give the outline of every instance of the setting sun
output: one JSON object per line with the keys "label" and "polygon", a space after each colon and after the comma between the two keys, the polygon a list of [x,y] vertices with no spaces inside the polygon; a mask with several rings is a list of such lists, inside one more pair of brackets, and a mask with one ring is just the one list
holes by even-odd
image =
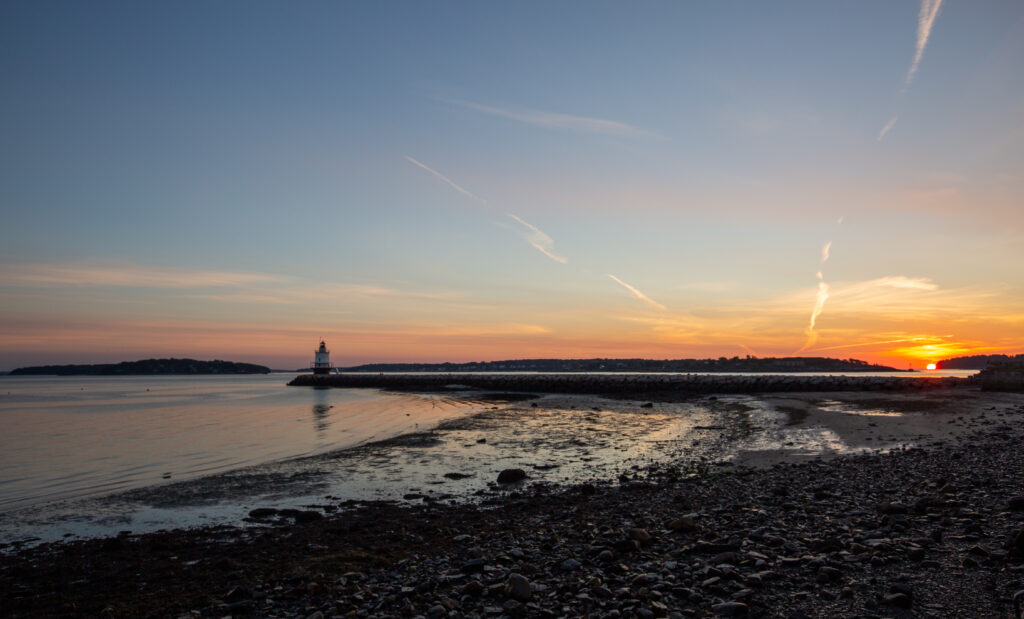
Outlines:
{"label": "setting sun", "polygon": [[936,368],[936,364],[934,363],[928,363],[926,367],[927,370],[935,370]]}

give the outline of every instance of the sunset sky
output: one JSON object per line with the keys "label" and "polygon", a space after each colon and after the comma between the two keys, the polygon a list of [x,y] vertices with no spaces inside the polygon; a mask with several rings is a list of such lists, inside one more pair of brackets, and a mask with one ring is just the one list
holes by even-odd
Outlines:
{"label": "sunset sky", "polygon": [[292,369],[309,363],[318,337],[326,338],[336,364],[390,361],[463,361],[534,357],[832,356],[916,367],[954,355],[1024,352],[1024,7],[1020,0],[851,2],[4,2],[0,16],[0,371],[31,364],[104,362],[167,356],[230,359]]}

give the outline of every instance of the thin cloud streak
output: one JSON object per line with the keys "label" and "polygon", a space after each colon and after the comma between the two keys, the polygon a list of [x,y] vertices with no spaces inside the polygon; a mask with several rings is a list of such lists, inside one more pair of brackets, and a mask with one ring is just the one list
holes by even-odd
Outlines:
{"label": "thin cloud streak", "polygon": [[553,260],[562,264],[566,264],[568,260],[564,257],[557,255],[552,251],[553,247],[553,240],[546,234],[538,228],[514,214],[510,212],[505,212],[507,216],[525,227],[530,231],[525,237],[528,243],[546,256]]}
{"label": "thin cloud streak", "polygon": [[230,287],[287,282],[289,278],[272,274],[244,272],[121,265],[54,264],[31,264],[5,267],[0,278],[0,285],[43,286],[95,286],[173,288],[210,287]]}
{"label": "thin cloud streak", "polygon": [[[549,258],[562,264],[567,264],[567,258],[555,254],[553,250],[554,242],[545,232],[509,211],[504,214],[527,229],[528,233],[524,235],[525,240],[536,249]],[[436,170],[406,154],[405,159],[435,176],[466,196],[486,206],[490,206],[487,200],[472,193]]]}
{"label": "thin cloud streak", "polygon": [[458,191],[470,198],[483,204],[487,204],[486,200],[474,194],[456,183],[444,175],[410,156],[404,155],[405,159],[417,166],[425,170],[446,183]]}
{"label": "thin cloud streak", "polygon": [[922,0],[918,20],[918,24],[917,39],[914,57],[905,79],[905,85],[909,86],[913,79],[917,71],[921,61],[931,33],[932,28],[938,15],[943,0]]}
{"label": "thin cloud streak", "polygon": [[898,119],[898,115],[894,115],[889,121],[882,129],[878,135],[876,141],[881,142],[896,123]]}
{"label": "thin cloud streak", "polygon": [[819,280],[815,306],[812,313],[807,331],[809,339],[804,349],[812,345],[817,339],[817,332],[815,331],[816,321],[823,312],[824,306],[829,297],[829,287],[827,283],[823,281],[821,272],[819,270],[818,275]]}
{"label": "thin cloud streak", "polygon": [[888,276],[869,281],[869,285],[897,288],[905,288],[929,291],[935,291],[940,287],[929,278],[911,278],[904,276]]}
{"label": "thin cloud streak", "polygon": [[607,274],[608,277],[632,293],[635,297],[652,306],[662,310],[668,310],[665,306],[655,301],[631,285],[611,274]]}
{"label": "thin cloud streak", "polygon": [[[931,34],[932,29],[941,8],[942,0],[922,0],[920,6],[918,20],[917,37],[914,56],[905,78],[903,87],[898,94],[899,99],[903,98],[910,86],[920,65]],[[879,132],[876,141],[881,142],[897,122],[898,115],[894,115]]]}
{"label": "thin cloud streak", "polygon": [[597,118],[565,114],[525,108],[504,108],[489,106],[469,101],[454,99],[437,99],[456,106],[518,121],[530,125],[553,129],[563,129],[586,133],[608,134],[629,137],[662,137],[656,133],[619,122]]}
{"label": "thin cloud streak", "polygon": [[882,340],[852,344],[814,348],[812,352],[828,351],[835,350],[854,348],[870,346],[877,346],[886,344],[903,343],[936,342],[941,342],[945,340],[941,337],[937,336],[923,336],[921,337],[914,337],[898,339]]}
{"label": "thin cloud streak", "polygon": [[[818,335],[815,329],[817,320],[820,316],[829,297],[829,286],[824,280],[823,273],[820,267],[816,274],[818,281],[818,287],[815,305],[812,312],[807,329],[805,330],[808,339],[802,348],[797,351],[797,353],[805,351],[816,343]],[[829,260],[832,241],[828,241],[822,246],[820,265],[822,266]]]}

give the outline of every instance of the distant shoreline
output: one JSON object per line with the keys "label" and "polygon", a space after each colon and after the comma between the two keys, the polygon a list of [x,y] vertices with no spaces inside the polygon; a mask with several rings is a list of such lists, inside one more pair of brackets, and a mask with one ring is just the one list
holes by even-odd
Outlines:
{"label": "distant shoreline", "polygon": [[123,376],[138,375],[142,376],[163,375],[209,375],[242,374],[266,374],[271,372],[270,368],[261,365],[217,360],[203,361],[192,359],[153,359],[107,364],[58,365],[36,366],[18,368],[6,374],[14,376]]}

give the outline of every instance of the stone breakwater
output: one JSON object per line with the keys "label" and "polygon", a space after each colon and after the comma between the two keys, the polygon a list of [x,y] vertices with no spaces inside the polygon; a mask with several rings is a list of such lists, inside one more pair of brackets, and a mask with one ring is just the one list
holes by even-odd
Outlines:
{"label": "stone breakwater", "polygon": [[773,392],[846,391],[913,391],[973,386],[976,382],[969,378],[941,377],[812,376],[777,375],[639,374],[455,374],[440,373],[436,374],[366,374],[300,375],[287,384],[292,386],[370,388],[424,392],[471,388],[481,390],[614,395],[676,396],[692,394],[748,394]]}

